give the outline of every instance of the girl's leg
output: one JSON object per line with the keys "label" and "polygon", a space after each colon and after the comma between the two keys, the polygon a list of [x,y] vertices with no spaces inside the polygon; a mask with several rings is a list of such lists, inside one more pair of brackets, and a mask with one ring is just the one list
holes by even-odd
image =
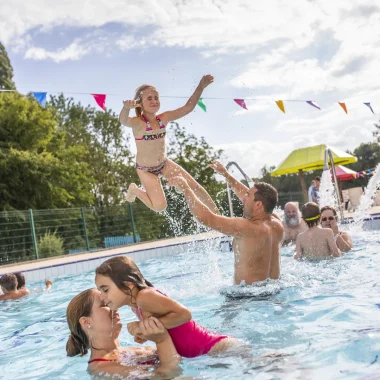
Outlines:
{"label": "girl's leg", "polygon": [[145,205],[151,209],[156,212],[164,211],[167,207],[167,203],[164,192],[162,186],[161,181],[157,175],[137,169],[137,173],[140,179],[141,183],[146,190],[145,191],[137,187],[137,184],[131,183],[128,189],[126,196],[126,200],[129,202],[133,202],[136,197],[142,201]]}
{"label": "girl's leg", "polygon": [[216,343],[211,349],[208,353],[209,356],[218,355],[222,353],[229,352],[241,351],[245,352],[250,351],[253,349],[251,347],[243,343],[237,339],[233,337],[229,337],[224,339],[223,339]]}
{"label": "girl's leg", "polygon": [[195,193],[200,200],[214,213],[220,215],[220,211],[218,209],[216,205],[208,193],[189,173],[170,159],[167,159],[166,165],[162,171],[163,176],[167,179],[172,178],[176,176],[181,176],[185,178],[191,188]]}

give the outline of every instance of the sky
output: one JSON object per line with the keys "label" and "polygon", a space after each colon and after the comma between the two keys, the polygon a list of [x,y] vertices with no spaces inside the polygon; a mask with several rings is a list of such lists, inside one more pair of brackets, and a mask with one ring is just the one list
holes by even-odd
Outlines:
{"label": "sky", "polygon": [[[203,136],[212,147],[224,150],[223,162],[236,161],[251,176],[258,176],[263,165],[276,166],[294,149],[320,144],[352,150],[362,142],[374,141],[372,133],[380,115],[380,7],[374,0],[294,0],[287,2],[280,0],[253,1],[249,0],[106,0],[95,0],[77,3],[71,0],[35,0],[31,2],[16,0],[0,0],[0,40],[6,48],[14,69],[16,86],[21,93],[32,91],[62,92],[83,104],[97,107],[90,93],[107,94],[106,106],[118,113],[124,100],[133,98],[136,87],[146,83],[154,85],[161,94],[161,112],[183,106],[204,74],[212,74],[216,80],[203,93],[207,113],[199,107],[178,122],[198,137]],[[234,102],[235,98],[246,99],[247,111]],[[285,115],[276,105],[274,100],[284,100]],[[322,110],[311,107],[305,100],[315,101]],[[371,102],[375,115],[365,106],[363,102]],[[347,115],[337,102],[346,102]]]}

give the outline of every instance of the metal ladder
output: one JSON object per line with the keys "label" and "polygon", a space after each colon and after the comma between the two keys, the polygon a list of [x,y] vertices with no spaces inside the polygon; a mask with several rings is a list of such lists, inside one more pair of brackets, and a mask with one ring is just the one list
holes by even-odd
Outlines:
{"label": "metal ladder", "polygon": [[[243,170],[236,162],[232,161],[226,165],[226,168],[227,170],[233,165],[238,169],[243,176],[247,182],[249,188],[251,187],[250,184],[251,182],[253,185],[253,181],[252,180]],[[233,211],[232,199],[231,192],[231,188],[227,180],[227,192],[229,208],[230,213],[230,217],[232,217],[234,216]]]}

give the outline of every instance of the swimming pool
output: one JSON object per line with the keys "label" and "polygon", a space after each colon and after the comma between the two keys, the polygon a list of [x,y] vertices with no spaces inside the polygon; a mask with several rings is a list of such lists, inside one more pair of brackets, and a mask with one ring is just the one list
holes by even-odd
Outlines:
{"label": "swimming pool", "polygon": [[[276,284],[269,284],[267,288],[275,294],[266,298],[249,298],[232,300],[225,297],[222,292],[231,290],[233,267],[233,253],[210,251],[205,252],[188,252],[168,257],[153,259],[138,263],[145,277],[158,287],[189,307],[195,319],[201,324],[220,333],[233,335],[252,345],[254,355],[278,352],[292,355],[284,359],[261,359],[249,360],[232,357],[216,358],[206,356],[183,360],[184,376],[207,379],[375,379],[380,372],[380,278],[380,239],[378,231],[366,231],[354,237],[355,249],[341,259],[318,263],[295,262],[292,258],[292,250],[286,247],[282,252],[282,279]],[[41,292],[42,283],[29,283],[29,288],[37,288],[30,297],[16,301],[0,304],[0,379],[89,379],[86,369],[88,357],[67,358],[65,354],[65,348],[68,332],[65,316],[66,308],[70,300],[82,290],[94,286],[94,271],[82,274],[62,277],[55,282],[52,292]],[[124,324],[135,319],[127,307],[119,311]],[[124,330],[119,338],[124,345],[135,345],[128,333]],[[255,289],[256,294],[263,291]]]}

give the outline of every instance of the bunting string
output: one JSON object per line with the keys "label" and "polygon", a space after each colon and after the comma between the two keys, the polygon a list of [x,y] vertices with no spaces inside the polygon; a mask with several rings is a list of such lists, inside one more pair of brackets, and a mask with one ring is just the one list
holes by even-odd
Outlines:
{"label": "bunting string", "polygon": [[[106,100],[107,96],[117,96],[126,99],[127,97],[123,94],[119,94],[111,93],[107,94],[76,92],[50,91],[41,92],[29,91],[28,93],[32,94],[37,101],[44,107],[46,106],[46,98],[47,94],[58,94],[65,93],[69,95],[91,95],[94,99],[96,103],[102,110],[106,111]],[[237,105],[246,110],[249,110],[246,101],[256,101],[271,102],[273,100],[282,113],[286,114],[285,106],[285,102],[296,102],[305,103],[319,111],[323,109],[314,101],[302,99],[281,99],[275,100],[268,98],[261,98],[247,97],[241,98],[232,99]],[[207,112],[207,106],[204,100],[231,100],[231,98],[223,97],[201,97],[197,103],[198,106],[205,112]],[[189,96],[160,95],[161,98],[167,98],[188,99]],[[348,108],[345,102],[336,102],[343,110],[348,115]],[[363,106],[364,104],[374,116],[375,113],[370,102],[363,102]],[[10,90],[0,89],[0,92],[18,92],[15,90]]]}

